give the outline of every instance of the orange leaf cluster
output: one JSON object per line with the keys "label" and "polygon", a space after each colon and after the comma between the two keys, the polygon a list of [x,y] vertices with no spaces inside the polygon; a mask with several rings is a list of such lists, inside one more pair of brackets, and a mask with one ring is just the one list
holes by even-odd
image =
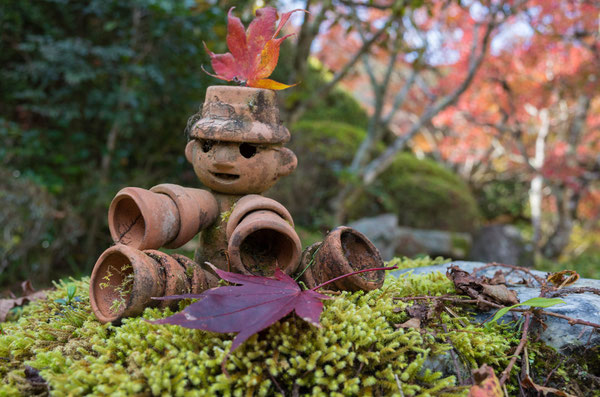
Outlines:
{"label": "orange leaf cluster", "polygon": [[207,73],[212,76],[222,80],[235,82],[250,87],[280,90],[294,86],[280,83],[268,78],[272,73],[278,62],[280,45],[289,35],[279,38],[275,38],[294,12],[303,10],[297,9],[283,14],[277,26],[276,22],[279,17],[276,9],[272,7],[265,7],[256,10],[256,16],[246,31],[240,19],[234,16],[232,12],[235,6],[228,11],[228,24],[227,45],[230,52],[223,54],[216,54],[212,52],[204,45],[210,57],[213,69],[216,74]]}

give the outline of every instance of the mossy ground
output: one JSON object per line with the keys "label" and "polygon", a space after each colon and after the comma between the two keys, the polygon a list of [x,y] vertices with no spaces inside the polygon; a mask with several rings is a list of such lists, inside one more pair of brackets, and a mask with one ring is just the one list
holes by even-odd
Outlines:
{"label": "mossy ground", "polygon": [[[90,312],[88,296],[88,279],[60,282],[46,300],[32,303],[25,307],[18,321],[3,323],[0,338],[0,395],[52,394],[57,396],[78,395],[174,395],[178,396],[227,395],[241,396],[290,394],[295,392],[301,395],[400,395],[398,384],[405,396],[466,395],[469,388],[459,385],[455,376],[444,376],[422,368],[427,359],[451,350],[451,342],[463,363],[472,369],[486,363],[501,371],[506,365],[511,351],[518,342],[518,333],[508,326],[494,326],[488,329],[470,323],[468,313],[459,308],[452,308],[455,315],[441,314],[439,321],[432,321],[421,330],[398,328],[394,325],[407,321],[408,315],[400,309],[410,304],[396,301],[392,297],[454,293],[453,285],[444,275],[437,273],[423,276],[406,275],[397,279],[389,277],[382,289],[368,293],[344,293],[327,302],[321,318],[322,328],[316,328],[294,316],[290,316],[250,339],[231,355],[227,364],[228,378],[221,370],[221,361],[231,345],[232,334],[218,334],[172,326],[150,324],[143,319],[161,318],[172,313],[148,308],[141,317],[124,320],[121,326],[100,324]],[[67,284],[75,284],[80,301],[67,306],[54,300],[66,297]],[[26,366],[35,368],[48,384],[40,386],[26,377]],[[417,261],[403,260],[395,261],[402,267],[431,264],[432,260],[425,258]],[[445,323],[446,332],[436,323]]]}

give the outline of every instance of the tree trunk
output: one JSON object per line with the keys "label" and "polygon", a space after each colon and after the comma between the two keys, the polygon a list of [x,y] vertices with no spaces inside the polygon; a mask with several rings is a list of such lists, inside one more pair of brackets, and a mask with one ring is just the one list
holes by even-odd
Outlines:
{"label": "tree trunk", "polygon": [[557,259],[570,242],[570,237],[572,232],[580,195],[572,190],[563,186],[558,194],[555,195],[557,201],[558,219],[553,233],[545,244],[542,249],[542,253],[544,257],[552,259]]}
{"label": "tree trunk", "polygon": [[537,171],[531,182],[529,193],[529,199],[531,214],[531,222],[533,230],[533,237],[532,241],[534,248],[534,253],[537,259],[540,253],[540,244],[542,232],[541,227],[542,204],[543,198],[543,186],[544,178],[539,172],[544,164],[545,158],[545,149],[546,141],[549,131],[549,115],[547,109],[543,109],[537,112],[541,122],[535,145],[535,153],[534,157],[531,161],[531,166]]}

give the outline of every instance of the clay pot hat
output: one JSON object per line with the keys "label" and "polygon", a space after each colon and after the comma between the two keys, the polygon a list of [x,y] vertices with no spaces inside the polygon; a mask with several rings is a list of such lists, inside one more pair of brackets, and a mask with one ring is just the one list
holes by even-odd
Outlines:
{"label": "clay pot hat", "polygon": [[235,142],[244,142],[256,144],[284,144],[290,140],[290,132],[282,125],[279,115],[276,93],[270,90],[246,87],[222,86],[212,86],[207,89],[206,98],[202,111],[202,118],[195,123],[191,129],[190,138]]}

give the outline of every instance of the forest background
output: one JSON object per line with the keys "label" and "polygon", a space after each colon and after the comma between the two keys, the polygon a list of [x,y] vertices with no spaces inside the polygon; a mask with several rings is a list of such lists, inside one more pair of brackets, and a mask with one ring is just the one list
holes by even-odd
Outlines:
{"label": "forest background", "polygon": [[280,93],[282,116],[293,137],[289,145],[299,157],[299,169],[268,192],[290,209],[305,243],[319,239],[323,232],[339,224],[382,213],[395,213],[403,226],[477,234],[483,225],[510,224],[518,227],[532,254],[523,264],[545,269],[575,268],[583,275],[600,278],[600,3],[590,0],[395,1],[329,0],[296,2],[159,0],[64,0],[4,1],[0,3],[0,288],[28,278],[42,285],[65,275],[88,275],[98,255],[111,244],[106,218],[108,203],[122,186],[150,187],[165,182],[201,187],[184,156],[186,120],[200,109],[207,86],[221,83],[201,70],[210,63],[202,42],[218,53],[226,52],[226,14],[230,7],[248,24],[256,8],[271,4],[283,11],[304,7],[310,14],[296,13],[286,30],[297,33],[283,45],[274,80],[299,85]]}

